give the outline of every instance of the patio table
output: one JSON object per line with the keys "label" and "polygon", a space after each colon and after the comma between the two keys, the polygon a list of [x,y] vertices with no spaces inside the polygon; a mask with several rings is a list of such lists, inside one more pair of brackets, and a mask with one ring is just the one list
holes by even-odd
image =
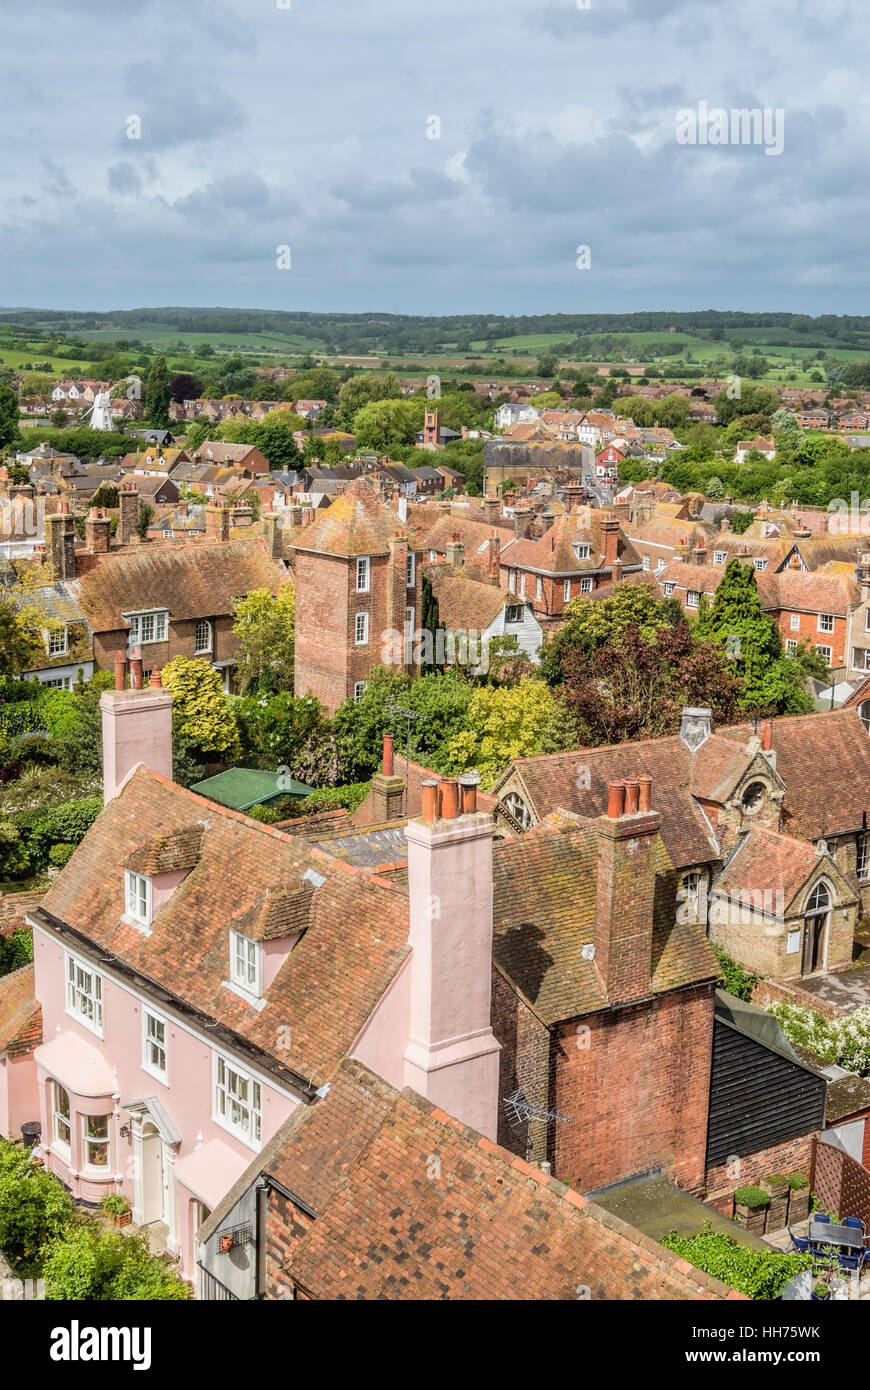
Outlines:
{"label": "patio table", "polygon": [[865,1241],[862,1231],[856,1228],[830,1223],[819,1222],[810,1217],[808,1235],[812,1244],[834,1246],[863,1250]]}

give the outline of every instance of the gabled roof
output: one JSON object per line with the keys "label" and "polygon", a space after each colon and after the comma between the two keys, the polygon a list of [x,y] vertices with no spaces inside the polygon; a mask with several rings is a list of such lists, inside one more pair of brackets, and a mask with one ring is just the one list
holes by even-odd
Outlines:
{"label": "gabled roof", "polygon": [[[306,842],[206,800],[144,768],[139,767],[118,796],[107,804],[31,918],[64,935],[67,928],[76,934],[76,949],[95,952],[105,970],[133,971],[178,1010],[195,1009],[267,1059],[273,1073],[325,1080],[350,1047],[408,953],[408,903],[401,890],[319,851]],[[240,906],[253,905],[277,887],[292,895],[308,881],[314,885],[309,927],[265,990],[261,1010],[224,987],[229,967],[229,924]],[[203,831],[200,859],[153,918],[150,937],[125,923],[124,862],[148,840],[185,831],[193,818]],[[292,1045],[279,1048],[279,1039],[287,1037]]]}
{"label": "gabled roof", "polygon": [[146,841],[123,862],[125,868],[143,875],[157,875],[193,869],[201,854],[203,827],[197,823],[171,833],[156,836]]}
{"label": "gabled roof", "polygon": [[389,543],[396,538],[406,538],[413,547],[412,538],[393,512],[380,499],[371,485],[360,479],[353,483],[309,526],[300,531],[294,543],[295,549],[347,557],[382,554],[389,553]]}
{"label": "gabled roof", "polygon": [[253,537],[240,542],[204,542],[190,548],[148,546],[104,558],[101,563],[67,586],[94,632],[112,632],[127,627],[121,613],[165,607],[174,619],[206,618],[233,612],[233,598],[249,593],[254,588],[268,587],[274,593],[286,578],[286,572],[272,560],[263,541]]}
{"label": "gabled roof", "polygon": [[[734,901],[751,906],[758,901],[759,886],[781,896],[772,899],[772,904],[784,912],[821,862],[814,845],[760,826],[753,826],[742,838],[714,882],[712,891],[726,894]],[[826,870],[833,866],[826,859]]]}

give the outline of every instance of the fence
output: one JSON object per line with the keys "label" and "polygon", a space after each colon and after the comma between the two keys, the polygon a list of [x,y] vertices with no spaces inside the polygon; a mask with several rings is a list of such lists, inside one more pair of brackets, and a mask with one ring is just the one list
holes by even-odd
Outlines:
{"label": "fence", "polygon": [[239,1301],[236,1295],[224,1285],[212,1274],[200,1264],[199,1270],[198,1292],[197,1296],[199,1300],[212,1301]]}
{"label": "fence", "polygon": [[866,1227],[870,1230],[870,1172],[859,1162],[843,1151],[815,1139],[814,1144],[812,1189],[821,1207],[840,1218],[851,1216],[863,1219]]}

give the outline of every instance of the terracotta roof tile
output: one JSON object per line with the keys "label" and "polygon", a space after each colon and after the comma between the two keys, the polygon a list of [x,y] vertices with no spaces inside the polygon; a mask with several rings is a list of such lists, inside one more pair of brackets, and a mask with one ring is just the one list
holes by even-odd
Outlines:
{"label": "terracotta roof tile", "polygon": [[34,965],[30,964],[0,978],[0,1054],[14,1055],[21,1050],[30,1050],[41,1042],[41,1006],[35,998]]}
{"label": "terracotta roof tile", "polygon": [[401,525],[396,514],[382,502],[372,486],[363,479],[358,479],[310,524],[299,533],[293,542],[296,549],[349,557],[388,553],[390,541],[402,536],[411,543],[410,533]]}

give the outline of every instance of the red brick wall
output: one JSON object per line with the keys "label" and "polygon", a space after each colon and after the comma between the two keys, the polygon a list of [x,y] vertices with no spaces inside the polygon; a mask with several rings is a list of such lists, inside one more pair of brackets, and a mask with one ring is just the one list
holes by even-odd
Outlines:
{"label": "red brick wall", "polygon": [[554,1042],[555,1062],[554,1108],[571,1121],[553,1125],[554,1173],[582,1191],[594,1190],[656,1167],[688,1191],[703,1191],[713,1025],[713,986],[703,985],[629,1007],[586,1017],[582,1022],[590,1031],[578,1033],[576,1024],[563,1026]]}
{"label": "red brick wall", "polygon": [[[413,589],[405,588],[404,573],[391,566],[387,556],[371,556],[368,593],[355,592],[355,560],[297,550],[294,565],[297,600],[295,655],[295,694],[313,693],[330,712],[353,693],[355,683],[366,680],[374,667],[384,663],[384,632],[389,629],[402,630],[405,607],[414,607],[417,626],[420,618],[421,568],[418,555]],[[369,613],[369,637],[367,645],[356,647],[354,639],[354,620],[358,612]]]}
{"label": "red brick wall", "polygon": [[808,639],[815,645],[829,646],[832,651],[831,664],[835,667],[843,665],[845,656],[846,626],[846,618],[834,615],[834,631],[825,633],[818,630],[818,613],[801,613],[797,615],[800,620],[800,629],[791,629],[791,609],[767,613],[776,620],[780,628],[784,642],[790,639],[800,641]]}
{"label": "red brick wall", "polygon": [[802,1008],[808,1008],[829,1019],[836,1019],[848,1012],[847,1008],[825,1001],[818,995],[809,993],[796,982],[777,982],[766,978],[761,980],[752,992],[752,1002],[766,1009],[773,1003],[782,1002]]}
{"label": "red brick wall", "polygon": [[[491,1019],[493,1031],[501,1046],[498,1095],[500,1102],[521,1088],[529,1103],[552,1109],[550,1094],[553,1075],[551,1060],[551,1039],[548,1031],[499,973],[493,971]],[[499,1103],[497,1142],[516,1155],[538,1163],[551,1157],[547,1125],[524,1123],[514,1127],[510,1124],[505,1106]]]}
{"label": "red brick wall", "polygon": [[803,1173],[809,1180],[812,1168],[812,1152],[815,1135],[811,1132],[780,1144],[708,1169],[706,1175],[707,1195],[705,1201],[730,1218],[733,1211],[733,1193],[738,1188],[759,1183],[761,1179],[776,1174]]}
{"label": "red brick wall", "polygon": [[[213,631],[211,652],[199,654],[195,653],[195,638],[196,620],[170,620],[168,641],[144,644],[141,649],[144,670],[164,667],[168,661],[179,655],[191,658],[200,654],[210,661],[231,660],[238,654],[238,641],[232,630],[233,618],[229,615],[211,617]],[[94,656],[99,668],[112,670],[116,651],[126,653],[128,637],[126,628],[97,634],[94,638]]]}
{"label": "red brick wall", "polygon": [[267,1201],[265,1239],[266,1255],[266,1298],[270,1300],[293,1297],[294,1284],[283,1271],[283,1267],[293,1250],[313,1223],[313,1219],[303,1212],[279,1192],[270,1187]]}

